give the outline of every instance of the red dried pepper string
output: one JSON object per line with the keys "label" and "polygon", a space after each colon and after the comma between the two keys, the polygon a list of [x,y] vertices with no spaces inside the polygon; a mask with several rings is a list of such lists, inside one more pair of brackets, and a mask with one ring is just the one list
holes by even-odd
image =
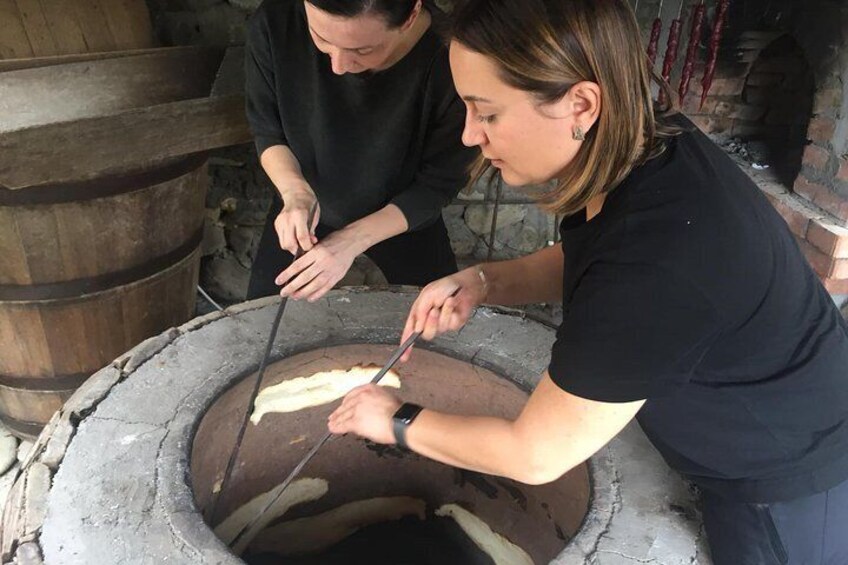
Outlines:
{"label": "red dried pepper string", "polygon": [[658,46],[662,30],[662,20],[660,16],[662,10],[663,0],[661,0],[658,9],[657,16],[654,21],[652,27],[647,52],[651,69],[655,66],[657,52],[658,50]]}
{"label": "red dried pepper string", "polygon": [[701,0],[695,11],[693,16],[686,56],[679,87],[680,104],[682,105],[687,94],[688,94],[690,82],[693,74],[695,61],[700,40],[703,22],[706,10],[705,2]]}
{"label": "red dried pepper string", "polygon": [[[671,72],[678,57],[679,51],[679,46],[680,34],[682,27],[682,21],[679,16],[682,10],[684,0],[681,0],[680,11],[677,18],[672,21],[669,33],[666,51],[662,71],[662,78],[667,82],[669,81]],[[665,94],[664,89],[660,89],[659,104],[665,104]]]}
{"label": "red dried pepper string", "polygon": [[662,22],[661,18],[656,18],[653,23],[647,52],[651,68],[653,68],[655,64],[658,45],[662,29]]}
{"label": "red dried pepper string", "polygon": [[703,88],[700,105],[700,108],[702,108],[708,95],[714,77],[718,54],[719,46],[724,25],[730,2],[730,0],[719,0],[718,2],[716,15],[709,44],[709,49],[707,61],[703,78],[701,83]]}

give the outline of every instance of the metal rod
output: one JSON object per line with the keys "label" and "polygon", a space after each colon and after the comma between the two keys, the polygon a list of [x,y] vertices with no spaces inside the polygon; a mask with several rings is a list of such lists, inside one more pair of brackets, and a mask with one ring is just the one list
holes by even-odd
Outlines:
{"label": "metal rod", "polygon": [[[276,492],[251,521],[242,528],[230,543],[230,547],[235,547],[251,530],[280,498],[285,490],[299,474],[305,466],[317,453],[320,449],[333,435],[328,431],[322,437],[293,469],[282,483],[275,488]],[[394,351],[392,355],[383,367],[369,383],[378,384],[383,377],[393,366],[403,354],[420,336],[422,332],[415,332]]]}
{"label": "metal rod", "polygon": [[225,309],[213,299],[200,285],[197,285],[197,289],[202,296],[214,307],[219,311],[223,311]]}
{"label": "metal rod", "polygon": [[[249,398],[234,446],[229,458],[220,487],[214,494],[207,513],[207,522],[212,523],[220,496],[227,487],[237,460],[249,420],[251,409],[258,395],[259,391],[284,311],[288,302],[288,297],[281,298],[271,329],[264,353],[251,394]],[[311,208],[307,225],[308,231],[312,232],[312,224],[318,204],[316,200]],[[299,247],[294,257],[295,261],[303,255],[303,249]]]}
{"label": "metal rod", "polygon": [[497,227],[498,213],[503,187],[503,181],[502,176],[498,174],[492,220],[490,231],[489,244],[486,261],[491,262],[494,250],[495,238]]}

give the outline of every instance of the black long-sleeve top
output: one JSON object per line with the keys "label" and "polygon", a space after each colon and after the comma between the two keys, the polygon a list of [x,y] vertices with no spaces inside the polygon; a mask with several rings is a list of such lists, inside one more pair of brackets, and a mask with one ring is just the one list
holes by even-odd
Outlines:
{"label": "black long-sleeve top", "polygon": [[336,76],[331,70],[329,58],[316,48],[309,34],[303,0],[266,0],[250,20],[246,49],[246,112],[259,154],[273,145],[287,145],[299,161],[304,176],[318,196],[322,211],[321,222],[333,228],[340,228],[393,202],[404,213],[411,231],[431,224],[467,181],[467,169],[476,152],[461,145],[461,134],[466,113],[452,83],[446,48],[433,30],[428,30],[408,54],[386,71]]}

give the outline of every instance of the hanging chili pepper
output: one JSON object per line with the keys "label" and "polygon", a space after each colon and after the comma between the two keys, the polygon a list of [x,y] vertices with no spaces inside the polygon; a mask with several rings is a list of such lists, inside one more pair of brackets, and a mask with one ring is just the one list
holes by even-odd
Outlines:
{"label": "hanging chili pepper", "polygon": [[[681,0],[678,15],[672,22],[670,27],[665,56],[662,71],[662,78],[667,82],[669,81],[671,72],[678,57],[680,34],[682,26],[682,22],[681,17],[683,5],[685,0]],[[666,102],[664,89],[660,89],[659,103],[663,106]]]}
{"label": "hanging chili pepper", "polygon": [[689,90],[689,86],[693,73],[697,51],[701,36],[702,26],[706,10],[704,0],[701,0],[694,13],[690,33],[687,51],[679,88],[680,104],[682,105]]}
{"label": "hanging chili pepper", "polygon": [[710,39],[707,61],[703,78],[701,83],[703,87],[700,106],[702,108],[710,90],[714,76],[717,62],[719,46],[724,25],[730,2],[730,0],[718,0],[717,10]]}
{"label": "hanging chili pepper", "polygon": [[657,50],[662,30],[662,20],[660,16],[663,2],[661,1],[658,10],[656,19],[654,20],[651,31],[647,52],[651,69],[655,66]]}

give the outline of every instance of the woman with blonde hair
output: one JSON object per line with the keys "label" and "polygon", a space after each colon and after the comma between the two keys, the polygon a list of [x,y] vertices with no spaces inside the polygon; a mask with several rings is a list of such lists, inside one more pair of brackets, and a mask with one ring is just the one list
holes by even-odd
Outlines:
{"label": "woman with blonde hair", "polygon": [[450,60],[456,87],[467,108],[463,143],[482,149],[481,171],[494,166],[509,184],[527,185],[556,180],[556,188],[538,197],[541,206],[564,215],[561,244],[515,260],[477,265],[425,286],[412,307],[403,337],[420,330],[426,339],[460,328],[482,302],[506,305],[562,301],[564,312],[548,368],[516,421],[448,414],[407,404],[378,387],[365,386],[350,393],[328,421],[332,433],[356,433],[377,442],[398,443],[443,463],[535,484],[552,481],[593,455],[635,417],[668,464],[701,488],[705,524],[714,562],[720,565],[795,563],[845,565],[848,555],[848,325],[805,260],[787,226],[751,180],[721,150],[683,118],[656,106],[651,97],[651,79],[634,14],[624,0],[471,0],[458,7],[451,34]]}

